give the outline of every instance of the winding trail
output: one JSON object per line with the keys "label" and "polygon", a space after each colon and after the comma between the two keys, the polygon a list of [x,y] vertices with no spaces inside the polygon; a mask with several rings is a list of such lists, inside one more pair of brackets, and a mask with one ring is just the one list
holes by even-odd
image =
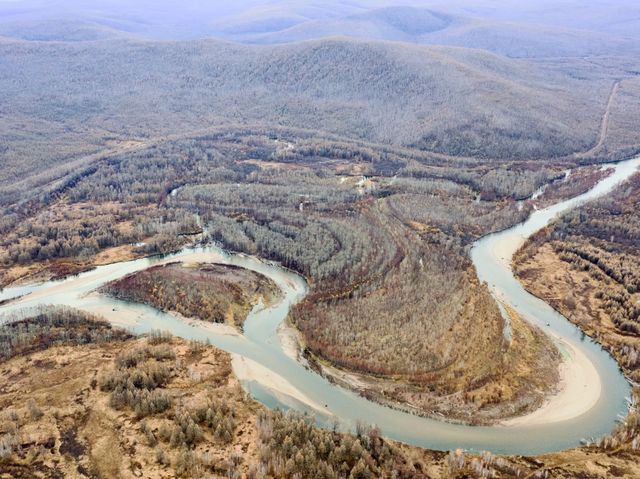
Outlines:
{"label": "winding trail", "polygon": [[[461,448],[512,454],[533,454],[554,451],[578,445],[581,439],[602,436],[612,429],[619,414],[627,412],[625,398],[631,390],[614,360],[596,344],[543,301],[530,295],[513,276],[510,265],[511,256],[526,239],[558,215],[586,201],[605,195],[636,171],[640,163],[639,158],[616,164],[614,173],[601,181],[587,193],[533,213],[527,221],[502,232],[486,236],[475,243],[471,255],[480,279],[486,281],[496,298],[507,303],[527,320],[539,326],[551,335],[565,354],[565,382],[558,395],[550,398],[548,404],[532,414],[500,426],[480,427],[451,424],[433,419],[418,417],[374,403],[330,383],[286,354],[277,331],[292,305],[304,298],[307,288],[304,278],[275,264],[240,254],[229,254],[215,247],[187,248],[175,254],[105,265],[66,280],[6,289],[0,292],[0,300],[14,298],[0,306],[0,314],[11,313],[18,315],[26,308],[50,304],[62,304],[100,314],[116,325],[127,327],[140,334],[159,328],[187,339],[209,339],[214,345],[232,353],[236,373],[248,391],[267,406],[291,408],[314,413],[319,424],[329,426],[337,417],[344,429],[353,429],[358,420],[377,424],[385,436],[418,446],[442,450]],[[199,321],[188,321],[141,304],[123,302],[96,294],[95,289],[106,283],[151,266],[177,260],[188,262],[215,262],[239,266],[264,274],[273,280],[283,291],[282,301],[269,307],[256,306],[245,321],[244,335],[233,334]]]}
{"label": "winding trail", "polygon": [[602,118],[597,142],[592,148],[576,155],[576,157],[581,158],[589,157],[598,152],[604,145],[607,135],[609,127],[610,112],[615,97],[619,89],[622,80],[616,80],[613,85],[610,92]]}
{"label": "winding trail", "polygon": [[602,120],[599,138],[597,143],[591,151],[597,150],[603,146],[608,132],[609,126],[610,113],[613,101],[619,89],[622,80],[617,80],[614,84],[610,93]]}

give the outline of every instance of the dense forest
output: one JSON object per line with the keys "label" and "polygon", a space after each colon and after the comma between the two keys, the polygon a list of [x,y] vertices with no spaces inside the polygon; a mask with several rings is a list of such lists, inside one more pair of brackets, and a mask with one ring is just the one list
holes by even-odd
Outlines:
{"label": "dense forest", "polygon": [[114,328],[108,323],[100,318],[87,313],[64,307],[42,307],[37,309],[24,310],[9,316],[0,316],[0,359],[7,360],[15,356],[26,355],[32,352],[62,345],[80,345],[96,343],[106,343],[114,341],[124,341],[132,336],[121,329]]}
{"label": "dense forest", "polygon": [[[282,206],[278,213],[287,223],[286,215],[296,218],[295,223],[309,216],[299,208],[302,202],[314,211],[335,208],[361,198],[365,189],[354,187],[353,182],[362,175],[378,177],[374,196],[384,196],[405,190],[422,196],[440,211],[441,222],[446,220],[442,210],[454,206],[454,201],[444,203],[449,193],[482,211],[481,220],[491,227],[506,210],[511,215],[524,215],[510,199],[524,199],[549,180],[562,175],[556,168],[536,168],[528,163],[490,168],[471,162],[462,162],[451,168],[449,162],[434,161],[421,155],[402,150],[373,150],[355,143],[340,143],[307,139],[278,141],[258,132],[254,134],[238,132],[165,143],[139,152],[109,156],[91,167],[31,191],[3,191],[1,224],[3,261],[6,265],[63,257],[90,255],[106,247],[123,244],[140,243],[136,248],[147,254],[171,249],[188,239],[187,235],[200,231],[194,214],[212,215],[231,230],[242,210],[241,202],[246,201],[249,209],[252,202]],[[229,245],[243,241],[243,234],[227,231]],[[460,206],[460,215],[464,215],[466,206]],[[210,208],[211,201],[217,203],[215,210]],[[225,222],[225,218],[234,217],[234,222]],[[270,210],[258,214],[271,215]]]}
{"label": "dense forest", "polygon": [[[4,161],[2,184],[7,188],[30,181],[56,180],[63,171],[77,171],[98,154],[124,152],[209,129],[297,127],[313,133],[418,149],[439,157],[472,157],[481,161],[573,158],[577,153],[590,152],[583,161],[598,161],[629,156],[639,143],[633,107],[638,101],[637,79],[633,79],[638,67],[633,58],[609,58],[604,62],[570,58],[539,60],[511,59],[482,50],[331,38],[277,46],[249,46],[210,40],[187,42],[154,42],[119,39],[93,42],[29,42],[4,38],[0,42],[0,103],[6,106],[0,115],[1,149]],[[622,78],[619,95],[612,106],[607,143],[594,152],[612,86]]]}

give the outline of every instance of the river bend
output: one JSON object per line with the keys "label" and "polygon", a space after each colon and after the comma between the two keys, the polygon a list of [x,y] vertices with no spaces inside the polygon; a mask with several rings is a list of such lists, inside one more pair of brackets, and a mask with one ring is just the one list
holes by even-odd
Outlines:
{"label": "river bend", "polygon": [[[301,300],[306,293],[306,284],[303,278],[274,264],[241,254],[231,254],[215,247],[186,248],[177,253],[162,257],[152,257],[106,265],[64,280],[6,289],[0,292],[0,299],[17,298],[0,306],[0,314],[35,306],[51,304],[66,305],[102,315],[116,325],[128,327],[137,334],[160,328],[187,339],[207,339],[216,346],[258,363],[264,371],[269,370],[293,390],[301,392],[308,400],[303,402],[286,392],[287,388],[273,388],[255,378],[244,382],[245,389],[267,406],[293,408],[314,413],[320,424],[331,424],[336,417],[344,427],[353,427],[357,420],[377,424],[385,436],[421,447],[443,450],[460,448],[510,454],[533,454],[554,451],[579,445],[581,439],[599,437],[611,431],[617,418],[626,413],[626,399],[630,394],[630,387],[613,359],[595,343],[548,305],[526,292],[512,274],[509,260],[524,240],[561,214],[589,200],[604,196],[638,169],[640,157],[611,166],[616,170],[583,195],[534,212],[526,221],[504,231],[486,236],[476,242],[470,252],[480,280],[486,281],[495,297],[514,308],[526,319],[549,333],[567,357],[568,377],[572,377],[571,354],[577,354],[596,376],[585,380],[598,382],[602,391],[587,409],[575,417],[565,418],[538,414],[538,418],[496,426],[474,426],[456,425],[433,419],[419,417],[371,402],[352,392],[333,385],[284,353],[277,331],[292,305]],[[177,261],[208,261],[235,265],[257,271],[271,278],[283,291],[283,300],[269,308],[256,307],[246,319],[244,335],[223,334],[201,322],[187,322],[144,305],[124,302],[93,293],[95,289],[108,282],[153,265]]]}

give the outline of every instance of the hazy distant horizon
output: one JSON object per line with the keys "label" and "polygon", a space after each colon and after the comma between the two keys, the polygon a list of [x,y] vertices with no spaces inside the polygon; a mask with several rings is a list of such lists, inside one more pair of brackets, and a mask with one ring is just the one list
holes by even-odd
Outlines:
{"label": "hazy distant horizon", "polygon": [[[90,26],[112,29],[114,33],[128,34],[150,39],[167,39],[222,38],[234,41],[253,43],[278,43],[338,34],[377,38],[391,34],[378,31],[379,17],[363,27],[361,17],[383,8],[412,7],[431,11],[438,15],[446,15],[461,22],[479,21],[483,24],[509,24],[593,32],[624,38],[640,38],[640,3],[629,0],[592,0],[584,3],[572,0],[525,2],[513,0],[490,0],[418,1],[412,0],[334,1],[240,0],[235,2],[169,1],[140,0],[132,2],[121,0],[0,0],[0,35],[29,38],[22,30],[33,31],[34,27],[42,28],[42,22],[81,22],[83,28]],[[395,40],[414,41],[410,38],[389,38]]]}

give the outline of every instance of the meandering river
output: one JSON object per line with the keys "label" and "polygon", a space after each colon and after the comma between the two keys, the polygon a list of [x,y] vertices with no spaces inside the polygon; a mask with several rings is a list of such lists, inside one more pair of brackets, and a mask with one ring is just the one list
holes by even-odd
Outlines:
{"label": "meandering river", "polygon": [[[615,171],[585,194],[533,213],[528,220],[507,230],[481,238],[472,248],[471,256],[481,280],[486,281],[495,296],[552,336],[566,356],[565,379],[574,390],[579,385],[592,392],[596,384],[598,394],[592,394],[590,401],[575,401],[579,415],[572,414],[572,395],[557,404],[551,403],[539,413],[508,425],[481,427],[458,425],[416,416],[377,404],[332,384],[285,354],[276,331],[292,305],[301,300],[306,292],[306,284],[303,278],[274,264],[244,255],[227,253],[216,247],[187,248],[174,254],[106,265],[65,280],[5,289],[0,294],[0,300],[14,298],[0,307],[0,314],[19,311],[24,308],[50,304],[66,305],[100,314],[115,324],[131,328],[137,334],[161,328],[186,339],[207,339],[216,346],[254,361],[278,375],[279,379],[308,398],[319,407],[313,408],[276,388],[255,380],[245,381],[244,385],[251,394],[267,406],[293,408],[314,413],[319,423],[330,424],[337,418],[343,427],[354,427],[357,421],[377,424],[385,436],[422,447],[445,450],[461,447],[470,450],[488,450],[498,453],[532,454],[553,451],[579,445],[581,439],[601,436],[612,430],[618,417],[626,413],[626,398],[630,393],[630,387],[613,359],[596,344],[545,303],[526,292],[512,274],[510,263],[511,256],[526,238],[543,227],[556,216],[586,201],[605,195],[640,167],[640,158],[613,165]],[[108,282],[153,265],[172,261],[209,261],[236,265],[265,274],[278,284],[283,292],[283,299],[271,308],[256,307],[248,317],[243,335],[225,334],[200,322],[187,322],[144,305],[123,302],[93,293],[95,289]],[[596,376],[572,379],[573,365],[581,367],[581,373]],[[559,408],[563,414],[553,414]]]}

